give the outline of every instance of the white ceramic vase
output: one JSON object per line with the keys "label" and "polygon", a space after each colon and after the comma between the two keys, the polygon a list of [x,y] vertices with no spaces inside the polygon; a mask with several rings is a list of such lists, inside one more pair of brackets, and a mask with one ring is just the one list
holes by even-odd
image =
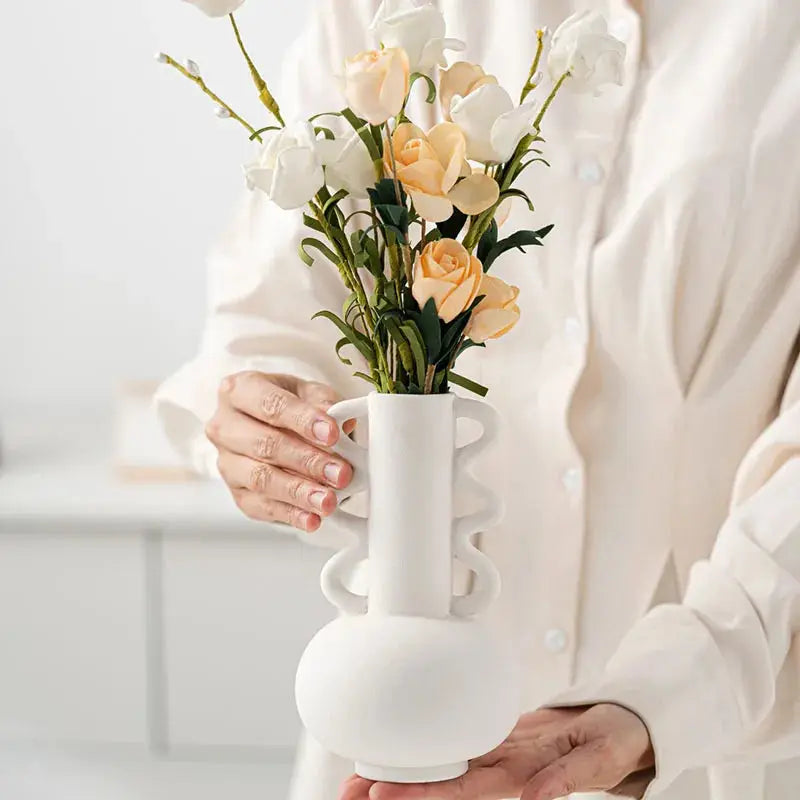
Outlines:
{"label": "white ceramic vase", "polygon": [[[343,498],[368,489],[370,515],[365,519],[337,510],[337,522],[353,534],[353,544],[335,555],[324,567],[321,580],[325,596],[344,613],[315,636],[301,657],[296,680],[297,709],[309,733],[329,751],[355,762],[356,773],[368,779],[402,783],[443,781],[465,773],[468,760],[492,750],[508,735],[520,714],[517,666],[505,644],[480,616],[500,592],[499,576],[493,564],[469,541],[473,534],[497,523],[503,512],[498,498],[467,473],[466,468],[496,436],[497,414],[487,403],[444,395],[417,396],[375,394],[338,404],[329,413],[340,422],[368,416],[369,442],[365,450],[343,435],[336,449],[355,466],[355,479]],[[457,449],[455,445],[456,418],[476,419],[484,427],[480,439]],[[352,594],[342,582],[357,563],[368,558],[368,596]],[[473,590],[464,596],[453,594],[453,559],[463,562],[474,573]],[[477,513],[454,519],[454,487],[474,495],[484,507]]]}

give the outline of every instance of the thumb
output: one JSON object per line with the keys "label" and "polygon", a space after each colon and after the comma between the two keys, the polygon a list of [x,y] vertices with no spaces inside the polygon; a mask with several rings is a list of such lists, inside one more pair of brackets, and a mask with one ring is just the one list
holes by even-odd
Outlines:
{"label": "thumb", "polygon": [[533,776],[523,791],[520,800],[555,800],[571,795],[576,792],[598,791],[612,788],[618,784],[624,776],[616,777],[612,774],[614,770],[606,748],[602,743],[594,742],[574,749],[565,756],[553,762]]}

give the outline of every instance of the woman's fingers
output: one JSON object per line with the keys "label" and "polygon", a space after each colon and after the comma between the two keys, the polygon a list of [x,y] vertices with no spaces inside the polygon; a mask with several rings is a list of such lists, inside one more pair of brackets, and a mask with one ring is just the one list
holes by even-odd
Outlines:
{"label": "woman's fingers", "polygon": [[245,489],[259,496],[291,505],[321,517],[330,515],[336,509],[337,499],[333,490],[314,481],[285,471],[274,465],[252,459],[223,449],[219,453],[218,464],[220,474],[231,489]]}
{"label": "woman's fingers", "polygon": [[295,390],[291,391],[275,382],[276,377],[256,372],[243,372],[224,379],[220,386],[220,406],[228,405],[270,426],[292,431],[309,442],[328,447],[334,444],[339,438],[339,428],[337,422],[314,404],[300,398],[294,392],[301,383],[295,379]]}
{"label": "woman's fingers", "polygon": [[369,800],[369,791],[374,782],[356,775],[353,775],[345,781],[340,790],[337,800]]}
{"label": "woman's fingers", "polygon": [[295,506],[265,497],[245,489],[233,489],[232,493],[237,504],[241,511],[250,518],[258,521],[284,523],[307,533],[312,533],[319,529],[322,520],[319,515],[305,511]]}
{"label": "woman's fingers", "polygon": [[599,791],[611,788],[619,783],[624,776],[619,774],[614,774],[614,763],[601,742],[594,742],[574,749],[567,755],[555,761],[534,775],[523,791],[520,800],[555,800],[579,792]]}
{"label": "woman's fingers", "polygon": [[[412,784],[408,785],[384,783],[375,783],[369,793],[369,800],[501,800],[515,795],[519,790],[514,784],[512,776],[500,766],[495,767],[471,769],[461,777],[448,781],[426,784]],[[358,795],[354,795],[352,800],[360,800]]]}
{"label": "woman's fingers", "polygon": [[350,464],[338,456],[310,444],[295,434],[269,426],[241,412],[228,408],[219,411],[206,427],[206,436],[220,449],[225,449],[234,453],[271,464],[336,488],[345,488],[353,478],[353,470]]}

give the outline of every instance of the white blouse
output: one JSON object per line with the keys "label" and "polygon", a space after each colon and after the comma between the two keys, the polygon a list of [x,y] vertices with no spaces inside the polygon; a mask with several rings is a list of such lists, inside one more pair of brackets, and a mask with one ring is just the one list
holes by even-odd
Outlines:
{"label": "white blouse", "polygon": [[[636,710],[650,727],[658,761],[651,795],[686,800],[785,800],[800,784],[800,762],[765,767],[800,751],[800,474],[800,367],[796,367],[800,314],[800,6],[796,0],[646,0],[644,21],[622,0],[440,0],[451,34],[467,41],[466,59],[479,62],[513,93],[524,81],[535,45],[534,28],[557,25],[573,9],[595,7],[608,15],[613,33],[628,42],[627,83],[600,98],[563,94],[545,121],[546,155],[553,168],[529,169],[522,179],[538,210],[515,207],[509,227],[556,224],[544,248],[503,256],[496,273],[521,288],[522,320],[514,332],[485,351],[471,350],[460,370],[491,387],[489,398],[506,419],[505,439],[484,472],[506,494],[508,518],[481,541],[503,573],[504,591],[492,614],[515,640],[528,671],[524,710],[552,701],[613,700]],[[161,388],[159,408],[173,440],[197,465],[213,461],[201,427],[214,409],[217,383],[224,375],[247,367],[326,380],[350,395],[364,392],[333,356],[333,330],[309,317],[320,308],[339,308],[343,294],[335,269],[319,263],[310,271],[298,261],[299,214],[280,212],[257,193],[249,195],[210,262],[210,317],[199,355]],[[343,58],[367,46],[366,30],[378,0],[323,0],[287,61],[280,102],[302,115],[342,106],[337,89],[322,77],[338,70]],[[295,796],[304,800],[334,800],[339,773],[348,771],[311,743],[298,772]],[[434,124],[436,110],[420,102],[411,116],[423,126]]]}

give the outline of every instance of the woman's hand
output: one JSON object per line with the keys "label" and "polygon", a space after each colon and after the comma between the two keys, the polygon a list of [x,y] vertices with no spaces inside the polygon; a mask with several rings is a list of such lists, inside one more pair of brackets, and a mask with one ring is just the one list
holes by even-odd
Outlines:
{"label": "woman's hand", "polygon": [[471,762],[468,772],[458,779],[430,784],[407,785],[375,783],[356,776],[351,777],[342,788],[339,800],[503,800],[507,798],[526,800],[554,800],[576,792],[605,791],[624,796],[641,797],[653,776],[654,755],[647,728],[636,715],[620,706],[602,704],[578,709],[544,709],[523,715],[507,740],[492,752]]}
{"label": "woman's hand", "polygon": [[352,479],[353,469],[344,459],[327,451],[339,438],[338,423],[324,412],[340,399],[331,387],[286,375],[268,375],[256,372],[244,372],[224,378],[220,386],[218,408],[206,427],[206,435],[219,451],[218,467],[238,506],[246,515],[254,519],[287,523],[306,532],[317,531],[324,517],[335,511],[337,500],[334,489],[346,487]]}

